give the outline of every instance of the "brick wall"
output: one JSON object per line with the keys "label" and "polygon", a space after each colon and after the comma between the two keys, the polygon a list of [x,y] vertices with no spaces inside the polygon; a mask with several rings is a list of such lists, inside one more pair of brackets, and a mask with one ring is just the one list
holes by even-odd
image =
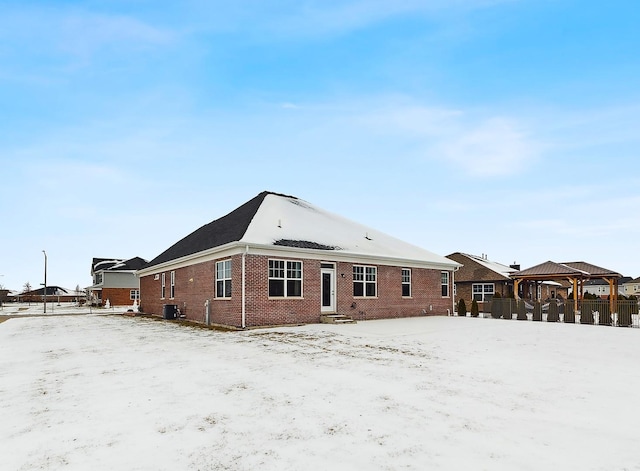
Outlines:
{"label": "brick wall", "polygon": [[[353,296],[353,263],[339,262],[336,266],[336,305],[338,313],[350,315],[357,320],[433,315],[445,315],[452,307],[452,298],[441,296],[441,270],[412,269],[412,297],[402,298],[401,267],[377,266],[377,284],[378,294],[376,298],[357,298]],[[232,256],[232,298],[215,299],[215,261],[206,262],[175,270],[175,298],[170,300],[170,272],[166,271],[166,299],[161,299],[161,277],[154,281],[154,274],[140,278],[141,305],[145,313],[162,316],[164,304],[176,304],[188,320],[205,323],[205,301],[210,299],[210,323],[240,327],[242,323],[242,254]],[[286,260],[303,261],[303,296],[299,298],[268,298],[268,257],[248,254],[246,258],[246,299],[245,306],[247,327],[319,322],[321,311],[321,261],[290,257]]]}
{"label": "brick wall", "polygon": [[377,266],[378,289],[377,298],[359,298],[353,296],[353,263],[338,263],[338,274],[338,312],[352,316],[356,320],[376,319],[419,316],[424,315],[446,315],[452,308],[452,297],[441,297],[441,271],[411,268],[411,298],[402,297],[402,286],[401,281],[402,267]]}
{"label": "brick wall", "polygon": [[133,300],[130,299],[130,292],[132,288],[102,288],[102,294],[101,301],[104,306],[108,299],[111,306],[125,306],[133,304]]}
{"label": "brick wall", "polygon": [[[159,316],[163,316],[163,305],[168,304],[175,304],[183,315],[189,320],[202,323],[206,323],[206,312],[205,303],[209,300],[209,324],[236,326],[241,326],[241,255],[232,256],[232,298],[215,299],[215,268],[216,260],[192,265],[188,267],[165,271],[165,298],[161,298],[162,275],[156,281],[154,275],[143,276],[140,280],[141,297],[140,304],[145,313]],[[175,271],[175,283],[174,298],[170,297],[171,271]]]}

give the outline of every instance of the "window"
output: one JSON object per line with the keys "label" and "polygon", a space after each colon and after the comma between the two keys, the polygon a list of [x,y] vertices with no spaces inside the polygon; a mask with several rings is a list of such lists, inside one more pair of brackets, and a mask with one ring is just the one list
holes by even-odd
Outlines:
{"label": "window", "polygon": [[375,297],[377,294],[377,267],[369,266],[365,266],[353,265],[353,293],[354,297]]}
{"label": "window", "polygon": [[170,274],[170,297],[172,300],[175,296],[175,271],[171,271]]}
{"label": "window", "polygon": [[226,261],[216,262],[216,298],[230,298],[231,296],[232,279],[231,272],[231,260],[224,260]]}
{"label": "window", "polygon": [[161,275],[161,298],[163,299],[165,298],[166,290],[166,275],[167,274],[163,273]]}
{"label": "window", "polygon": [[103,274],[101,273],[96,273],[95,275],[95,279],[94,284],[97,285],[102,283],[103,279]]}
{"label": "window", "polygon": [[270,297],[302,297],[302,262],[298,261],[274,260],[269,260],[268,279]]}
{"label": "window", "polygon": [[473,294],[473,300],[480,301],[490,301],[494,294],[494,284],[473,284],[472,288]]}
{"label": "window", "polygon": [[409,269],[402,269],[402,296],[405,297],[411,297],[411,270]]}
{"label": "window", "polygon": [[140,294],[139,290],[133,289],[134,290],[130,290],[130,300],[136,300],[136,301],[140,299]]}
{"label": "window", "polygon": [[449,272],[441,272],[441,285],[442,297],[449,297]]}

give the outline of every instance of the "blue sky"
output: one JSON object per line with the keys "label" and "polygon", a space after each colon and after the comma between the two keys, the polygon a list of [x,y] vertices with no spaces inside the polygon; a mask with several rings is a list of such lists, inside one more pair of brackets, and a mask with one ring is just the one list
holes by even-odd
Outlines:
{"label": "blue sky", "polygon": [[48,283],[71,288],[89,286],[92,257],[151,258],[199,226],[220,217],[265,189],[289,194],[442,255],[461,251],[527,267],[546,261],[588,261],[635,277],[640,276],[637,242],[640,238],[640,28],[640,6],[636,1],[454,0],[415,1],[357,0],[258,1],[18,1],[0,3],[0,207],[4,216],[0,233],[0,284],[15,290],[43,283],[43,248],[48,253]]}

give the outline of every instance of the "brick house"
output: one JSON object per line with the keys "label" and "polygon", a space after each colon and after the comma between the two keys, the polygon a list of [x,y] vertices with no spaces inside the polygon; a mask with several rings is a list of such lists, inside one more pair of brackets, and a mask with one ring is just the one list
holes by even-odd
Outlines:
{"label": "brick house", "polygon": [[93,285],[86,288],[90,302],[97,305],[104,305],[108,300],[110,305],[115,306],[123,306],[132,305],[134,301],[138,301],[140,292],[139,281],[135,272],[148,262],[140,257],[135,257],[127,260],[103,258],[93,258],[91,268],[91,274],[93,281]]}
{"label": "brick house", "polygon": [[[47,302],[78,302],[85,298],[85,293],[82,291],[78,291],[64,288],[57,286],[47,286],[46,291]],[[45,296],[45,288],[43,287],[38,289],[28,291],[24,291],[11,297],[11,300],[19,302],[44,302]]]}
{"label": "brick house", "polygon": [[499,293],[501,297],[507,297],[513,295],[513,281],[509,276],[520,269],[517,265],[508,266],[489,260],[486,255],[479,256],[456,252],[446,256],[450,259],[463,265],[455,274],[455,302],[463,298],[468,309],[474,298],[478,303],[482,312],[484,302],[490,302],[495,294]]}
{"label": "brick house", "polygon": [[447,314],[453,310],[452,273],[460,266],[455,262],[323,210],[295,197],[269,192],[263,192],[230,213],[201,227],[164,251],[137,272],[140,280],[141,308],[145,313],[159,316],[176,307],[186,319],[199,323],[245,328],[249,327],[319,322],[322,314],[345,314],[357,320]]}

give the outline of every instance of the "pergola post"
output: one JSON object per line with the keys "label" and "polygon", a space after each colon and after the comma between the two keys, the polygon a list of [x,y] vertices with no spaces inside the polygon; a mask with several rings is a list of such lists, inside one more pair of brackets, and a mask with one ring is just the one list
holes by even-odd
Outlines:
{"label": "pergola post", "polygon": [[572,288],[572,293],[574,304],[574,312],[578,312],[578,279],[576,278],[568,278],[568,281],[573,284],[572,285],[573,289]]}
{"label": "pergola post", "polygon": [[602,278],[608,282],[609,286],[610,296],[609,294],[610,310],[611,315],[616,311],[617,303],[617,279],[613,278]]}

